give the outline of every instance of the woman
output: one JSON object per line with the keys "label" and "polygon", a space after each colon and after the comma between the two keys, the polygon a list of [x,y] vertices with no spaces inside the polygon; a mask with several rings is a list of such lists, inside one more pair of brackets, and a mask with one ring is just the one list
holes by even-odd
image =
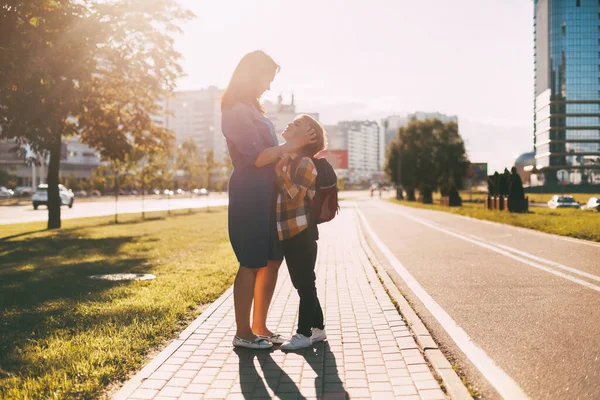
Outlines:
{"label": "woman", "polygon": [[[255,51],[244,56],[236,68],[221,100],[222,128],[234,168],[229,184],[229,238],[240,265],[234,284],[234,299],[237,330],[233,342],[233,346],[257,349],[268,349],[275,343],[282,343],[284,339],[267,328],[266,323],[269,306],[275,289],[279,268],[283,259],[283,254],[276,227],[276,175],[274,169],[275,163],[282,155],[292,153],[303,146],[316,140],[314,131],[307,131],[282,145],[278,145],[273,125],[265,116],[259,100],[263,93],[268,89],[280,67],[263,51]],[[253,301],[254,305],[253,318],[250,326],[250,314]]]}

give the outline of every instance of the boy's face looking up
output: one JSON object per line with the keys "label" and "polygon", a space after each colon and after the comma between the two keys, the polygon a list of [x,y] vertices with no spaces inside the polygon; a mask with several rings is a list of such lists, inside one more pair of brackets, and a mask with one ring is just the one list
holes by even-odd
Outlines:
{"label": "boy's face looking up", "polygon": [[291,122],[290,122],[282,133],[282,135],[286,141],[287,141],[299,134],[305,133],[308,129],[307,122],[298,117]]}

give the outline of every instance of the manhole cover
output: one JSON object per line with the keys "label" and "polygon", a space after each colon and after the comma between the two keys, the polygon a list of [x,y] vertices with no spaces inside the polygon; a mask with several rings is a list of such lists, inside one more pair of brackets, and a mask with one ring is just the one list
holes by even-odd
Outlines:
{"label": "manhole cover", "polygon": [[152,274],[145,274],[123,273],[118,274],[111,274],[95,275],[88,277],[91,279],[104,280],[115,281],[138,280],[151,280],[156,278],[156,276]]}

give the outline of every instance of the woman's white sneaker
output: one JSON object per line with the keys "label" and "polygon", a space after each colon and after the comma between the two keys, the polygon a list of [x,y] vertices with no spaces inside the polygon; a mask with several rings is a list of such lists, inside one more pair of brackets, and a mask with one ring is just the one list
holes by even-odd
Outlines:
{"label": "woman's white sneaker", "polygon": [[257,335],[257,337],[268,341],[273,344],[283,344],[286,340],[282,335],[278,334],[274,334],[270,336]]}
{"label": "woman's white sneaker", "polygon": [[311,346],[312,344],[311,338],[298,333],[297,333],[288,340],[281,345],[281,350],[296,350],[306,348]]}
{"label": "woman's white sneaker", "polygon": [[253,341],[249,341],[235,336],[232,342],[234,347],[239,347],[258,350],[265,349],[269,349],[273,347],[273,344],[266,340],[262,339],[258,337]]}
{"label": "woman's white sneaker", "polygon": [[311,338],[312,343],[315,343],[323,341],[328,338],[324,329],[312,328],[312,334],[310,340]]}

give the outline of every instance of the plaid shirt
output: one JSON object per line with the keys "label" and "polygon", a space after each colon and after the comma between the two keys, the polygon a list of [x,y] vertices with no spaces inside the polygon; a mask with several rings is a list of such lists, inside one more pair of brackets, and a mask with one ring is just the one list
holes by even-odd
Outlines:
{"label": "plaid shirt", "polygon": [[310,200],[314,198],[316,191],[315,187],[317,174],[316,168],[312,160],[308,157],[304,157],[299,160],[297,159],[290,162],[284,168],[283,174],[287,175],[288,180],[283,178],[278,171],[277,182],[279,189],[279,193],[277,201],[277,226],[280,241],[288,239],[307,229],[309,223],[308,218],[308,210],[306,199]]}

